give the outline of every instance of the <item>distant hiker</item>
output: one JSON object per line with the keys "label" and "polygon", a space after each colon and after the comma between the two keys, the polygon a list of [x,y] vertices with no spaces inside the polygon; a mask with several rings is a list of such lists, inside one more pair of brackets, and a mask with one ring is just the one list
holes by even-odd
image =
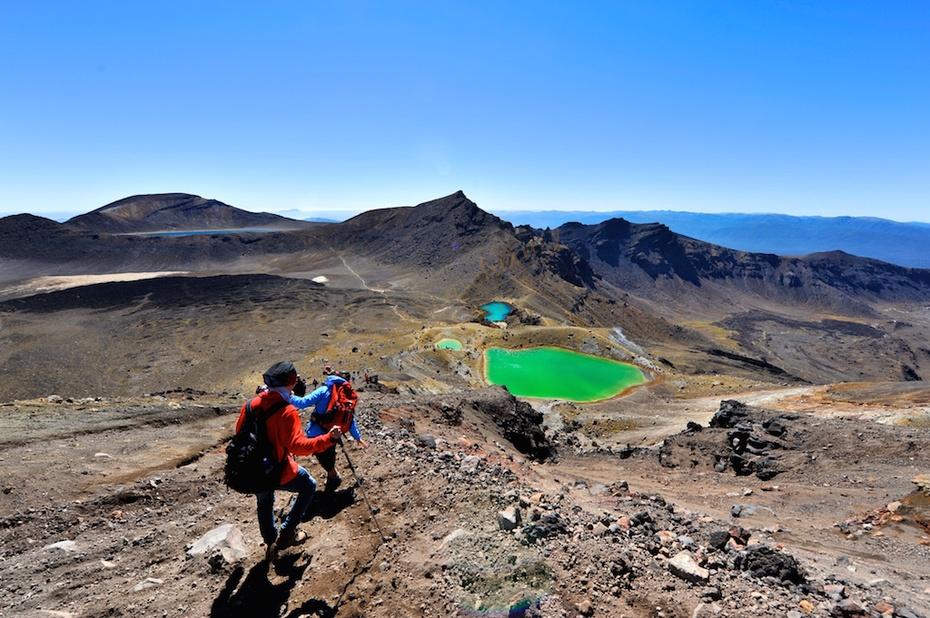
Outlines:
{"label": "distant hiker", "polygon": [[[267,546],[266,559],[273,559],[277,551],[304,540],[306,534],[296,529],[316,490],[316,482],[306,469],[297,465],[294,456],[306,456],[327,451],[333,452],[341,436],[341,429],[337,426],[308,438],[301,429],[301,420],[297,409],[288,403],[299,376],[292,362],[280,362],[269,368],[262,377],[267,388],[243,406],[236,427],[237,434],[227,451],[227,483],[233,488],[244,493],[255,493],[260,532]],[[297,499],[278,530],[274,512],[274,493],[276,489],[297,493]],[[259,459],[259,464],[264,463],[264,470],[237,470],[234,460],[237,453],[240,463],[247,460],[266,447],[268,455]],[[264,475],[269,481],[256,480],[256,476]]]}
{"label": "distant hiker", "polygon": [[[363,448],[367,448],[368,444],[362,437],[354,419],[354,410],[357,397],[346,379],[337,375],[327,366],[330,371],[323,384],[304,397],[290,396],[290,403],[298,409],[314,408],[306,430],[307,438],[313,438],[324,435],[337,426],[343,433],[347,433]],[[316,454],[316,458],[327,473],[324,491],[334,491],[341,483],[341,478],[336,469],[336,449],[334,444],[328,449]]]}

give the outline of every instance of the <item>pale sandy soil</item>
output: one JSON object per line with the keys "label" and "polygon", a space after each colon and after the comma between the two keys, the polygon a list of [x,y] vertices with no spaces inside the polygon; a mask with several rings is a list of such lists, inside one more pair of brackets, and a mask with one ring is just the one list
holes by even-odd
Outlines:
{"label": "pale sandy soil", "polygon": [[131,272],[109,273],[89,275],[69,275],[37,277],[0,290],[0,294],[6,297],[13,297],[31,294],[52,292],[81,286],[104,283],[133,281],[165,276],[175,276],[188,275],[189,271],[150,271],[148,272]]}

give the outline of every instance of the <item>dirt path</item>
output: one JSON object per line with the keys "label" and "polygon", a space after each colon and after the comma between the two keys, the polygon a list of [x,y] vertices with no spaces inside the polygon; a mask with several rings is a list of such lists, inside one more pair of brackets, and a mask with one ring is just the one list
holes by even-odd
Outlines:
{"label": "dirt path", "polygon": [[397,316],[397,317],[403,321],[419,324],[419,321],[404,314],[400,310],[398,306],[387,299],[387,290],[380,288],[373,288],[369,286],[363,277],[352,268],[341,254],[337,254],[345,268],[355,277],[359,280],[363,288],[369,291],[377,293],[383,297],[385,302]]}

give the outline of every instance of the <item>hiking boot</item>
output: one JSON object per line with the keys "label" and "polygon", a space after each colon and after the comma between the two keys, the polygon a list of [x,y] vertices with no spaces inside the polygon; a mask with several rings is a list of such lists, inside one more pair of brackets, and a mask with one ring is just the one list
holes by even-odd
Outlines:
{"label": "hiking boot", "polygon": [[277,551],[302,543],[308,538],[306,532],[296,529],[291,530],[283,530],[279,535],[278,539],[275,544]]}
{"label": "hiking boot", "polygon": [[276,558],[278,547],[278,542],[277,540],[268,544],[267,544],[265,552],[265,558],[264,558],[266,562],[273,562]]}
{"label": "hiking boot", "polygon": [[342,478],[338,475],[328,475],[324,488],[324,492],[333,492],[340,486],[342,482]]}

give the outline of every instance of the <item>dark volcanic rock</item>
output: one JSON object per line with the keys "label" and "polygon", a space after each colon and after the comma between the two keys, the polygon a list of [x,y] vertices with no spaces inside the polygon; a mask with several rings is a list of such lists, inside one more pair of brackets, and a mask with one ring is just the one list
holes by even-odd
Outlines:
{"label": "dark volcanic rock", "polygon": [[534,238],[525,244],[517,256],[521,261],[539,264],[541,268],[550,270],[566,281],[576,286],[583,287],[593,287],[595,275],[587,261],[580,257],[564,245],[545,241],[539,238]]}
{"label": "dark volcanic rock", "polygon": [[724,530],[718,530],[710,533],[708,541],[708,545],[713,548],[719,550],[723,550],[726,546],[730,538],[729,532]]}
{"label": "dark volcanic rock", "polygon": [[725,400],[720,402],[720,407],[709,422],[709,426],[713,428],[729,428],[734,427],[736,423],[748,416],[747,406],[739,401],[733,400]]}
{"label": "dark volcanic rock", "polygon": [[865,296],[888,299],[926,299],[930,294],[930,270],[906,268],[837,251],[818,253],[799,258],[734,250],[677,234],[664,225],[656,223],[635,224],[620,218],[613,218],[598,224],[586,225],[574,222],[564,224],[555,230],[554,236],[590,262],[595,272],[616,285],[650,295],[658,294],[656,281],[661,279],[683,284],[680,288],[699,292],[709,282],[726,283],[738,288],[785,300],[806,300],[837,305]]}
{"label": "dark volcanic rock", "polygon": [[775,550],[766,546],[757,546],[746,550],[738,555],[735,562],[736,568],[744,571],[748,571],[750,575],[756,578],[772,577],[783,583],[799,584],[804,582],[805,578],[796,559],[792,556]]}
{"label": "dark volcanic rock", "polygon": [[908,365],[902,363],[901,370],[901,374],[904,381],[920,381],[922,380],[921,376],[917,373],[915,369]]}
{"label": "dark volcanic rock", "polygon": [[481,391],[463,401],[461,405],[470,405],[478,411],[492,419],[502,431],[505,438],[511,442],[519,451],[536,460],[546,460],[555,456],[556,451],[542,429],[543,415],[527,403],[518,399],[501,387]]}

